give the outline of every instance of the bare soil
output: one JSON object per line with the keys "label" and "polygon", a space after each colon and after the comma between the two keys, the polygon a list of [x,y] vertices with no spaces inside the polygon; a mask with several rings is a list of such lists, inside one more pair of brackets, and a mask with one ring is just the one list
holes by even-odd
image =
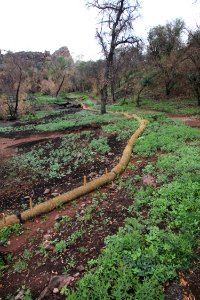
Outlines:
{"label": "bare soil", "polygon": [[177,114],[168,113],[167,116],[174,119],[183,121],[185,123],[189,126],[192,127],[200,129],[200,119],[198,119],[198,116],[179,115]]}

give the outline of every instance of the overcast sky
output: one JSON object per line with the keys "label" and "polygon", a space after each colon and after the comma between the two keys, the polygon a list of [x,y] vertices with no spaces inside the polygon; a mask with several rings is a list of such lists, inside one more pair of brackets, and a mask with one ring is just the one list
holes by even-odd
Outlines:
{"label": "overcast sky", "polygon": [[[52,52],[63,46],[67,46],[74,59],[76,59],[79,55],[83,55],[82,59],[97,59],[100,55],[100,50],[95,39],[96,15],[93,9],[88,10],[85,6],[85,0],[0,0],[0,7],[1,11],[0,24],[1,31],[0,38],[0,49],[15,51],[43,51],[48,50]],[[190,0],[141,0],[140,18],[135,25],[135,33],[144,38],[150,27],[155,26],[159,24],[163,24],[176,18],[182,18],[190,28],[200,23],[200,1]]]}

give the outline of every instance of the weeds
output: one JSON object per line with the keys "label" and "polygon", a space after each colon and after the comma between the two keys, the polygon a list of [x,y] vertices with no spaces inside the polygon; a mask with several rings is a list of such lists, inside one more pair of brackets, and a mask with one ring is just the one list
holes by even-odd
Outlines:
{"label": "weeds", "polygon": [[12,233],[14,233],[18,235],[21,233],[21,225],[19,224],[12,224],[14,225],[9,225],[0,229],[0,237],[1,245],[5,245],[8,239]]}
{"label": "weeds", "polygon": [[198,245],[198,240],[200,224],[200,188],[199,184],[200,156],[197,140],[200,136],[199,132],[178,122],[169,121],[160,114],[153,122],[153,115],[148,119],[152,120],[148,129],[136,144],[134,151],[145,156],[155,154],[158,150],[164,151],[154,163],[148,163],[142,173],[156,175],[161,185],[157,188],[152,186],[135,188],[134,183],[141,178],[120,178],[117,183],[120,189],[125,189],[134,198],[134,202],[128,209],[137,219],[132,218],[126,219],[124,228],[120,228],[118,233],[105,239],[106,248],[97,260],[91,260],[88,264],[89,269],[85,276],[79,280],[75,289],[71,290],[65,287],[63,291],[68,300],[73,299],[134,299],[139,300],[164,299],[163,286],[166,281],[175,278],[178,270],[187,269],[195,257],[194,250]]}

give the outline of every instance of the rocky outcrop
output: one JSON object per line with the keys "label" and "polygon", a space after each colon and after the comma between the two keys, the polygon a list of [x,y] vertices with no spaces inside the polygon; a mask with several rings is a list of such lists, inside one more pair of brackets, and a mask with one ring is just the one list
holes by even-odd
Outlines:
{"label": "rocky outcrop", "polygon": [[52,55],[52,57],[63,57],[63,58],[67,59],[71,58],[71,55],[67,47],[65,46],[63,47],[62,47],[55,51]]}
{"label": "rocky outcrop", "polygon": [[[41,52],[23,51],[16,52],[12,53],[12,55],[25,61],[31,61],[36,67],[40,65],[41,64],[45,64],[43,63],[48,62],[57,57],[63,57],[66,59],[72,58],[70,53],[67,47],[65,46],[57,50],[56,50],[51,56],[50,51]],[[3,54],[1,53],[1,49],[0,51],[0,63],[3,63],[4,59],[10,53]]]}

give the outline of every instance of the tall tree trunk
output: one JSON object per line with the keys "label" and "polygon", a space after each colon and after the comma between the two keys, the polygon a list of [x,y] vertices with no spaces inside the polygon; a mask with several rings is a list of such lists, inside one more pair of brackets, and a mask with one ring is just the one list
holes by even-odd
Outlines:
{"label": "tall tree trunk", "polygon": [[15,117],[17,117],[18,109],[19,99],[19,95],[21,83],[22,77],[22,70],[20,67],[19,71],[20,69],[20,74],[17,88],[15,100],[15,107],[14,111]]}
{"label": "tall tree trunk", "polygon": [[111,90],[112,102],[115,103],[116,102],[115,95],[115,84],[113,78],[111,81]]}
{"label": "tall tree trunk", "polygon": [[101,97],[101,114],[105,114],[106,112],[107,95],[107,85],[105,84],[100,91]]}
{"label": "tall tree trunk", "polygon": [[136,106],[139,107],[140,107],[140,96],[144,88],[144,86],[142,86],[138,92],[136,100]]}
{"label": "tall tree trunk", "polygon": [[196,85],[194,90],[195,90],[196,95],[197,99],[198,103],[197,101],[199,107],[200,105],[200,89],[198,85]]}
{"label": "tall tree trunk", "polygon": [[200,93],[198,93],[198,98],[197,96],[198,100],[197,98],[198,102],[198,106],[200,106]]}
{"label": "tall tree trunk", "polygon": [[56,98],[57,98],[60,91],[64,82],[66,74],[65,76],[65,73],[60,84],[56,93]]}
{"label": "tall tree trunk", "polygon": [[100,91],[101,99],[101,114],[105,114],[106,112],[106,107],[108,95],[107,89],[108,89],[109,76],[110,68],[110,62],[107,62],[104,76],[104,82],[103,86]]}

